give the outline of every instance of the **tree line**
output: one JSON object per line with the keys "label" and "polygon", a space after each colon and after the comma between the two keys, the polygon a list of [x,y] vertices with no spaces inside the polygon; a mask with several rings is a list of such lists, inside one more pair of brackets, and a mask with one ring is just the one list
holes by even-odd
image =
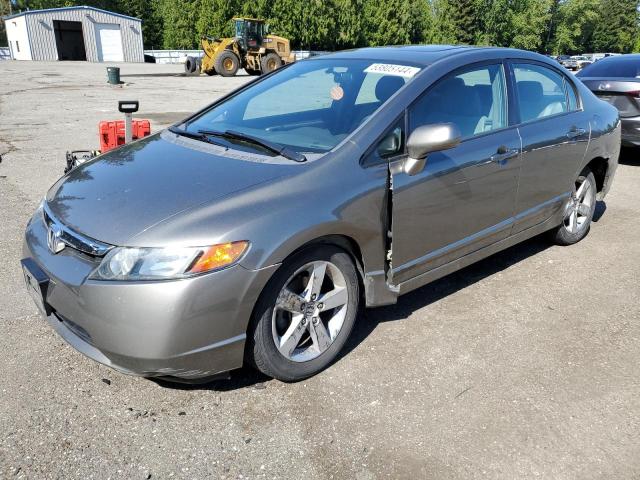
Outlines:
{"label": "tree line", "polygon": [[254,0],[249,2],[237,0],[0,0],[0,15],[18,11],[76,5],[88,5],[141,18],[145,48],[184,49],[198,48],[200,37],[204,35],[220,37],[233,35],[232,16],[247,16],[266,18],[272,32],[290,38],[295,49],[329,50],[395,44],[428,43],[467,44],[507,46],[554,54],[573,54],[587,52],[627,53],[640,50],[639,0],[305,0]]}

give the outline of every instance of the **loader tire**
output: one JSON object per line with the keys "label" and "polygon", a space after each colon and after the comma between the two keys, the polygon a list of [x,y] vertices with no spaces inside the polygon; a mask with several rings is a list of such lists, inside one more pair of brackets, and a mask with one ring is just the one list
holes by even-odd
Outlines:
{"label": "loader tire", "polygon": [[184,66],[185,66],[185,71],[187,74],[191,74],[195,72],[197,67],[197,59],[191,56],[187,56]]}
{"label": "loader tire", "polygon": [[215,71],[219,73],[222,76],[226,77],[230,77],[235,75],[239,67],[240,61],[236,54],[231,51],[225,51],[218,55],[215,61]]}
{"label": "loader tire", "polygon": [[270,53],[262,58],[261,63],[261,69],[263,74],[269,73],[279,68],[282,64],[282,60],[276,53]]}

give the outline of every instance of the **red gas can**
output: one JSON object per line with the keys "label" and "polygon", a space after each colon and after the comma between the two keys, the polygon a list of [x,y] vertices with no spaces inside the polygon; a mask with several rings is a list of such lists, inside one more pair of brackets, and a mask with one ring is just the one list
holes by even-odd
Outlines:
{"label": "red gas can", "polygon": [[[100,121],[99,126],[100,149],[102,153],[104,153],[125,143],[125,121]],[[150,124],[149,120],[132,120],[132,136],[134,140],[150,135]]]}

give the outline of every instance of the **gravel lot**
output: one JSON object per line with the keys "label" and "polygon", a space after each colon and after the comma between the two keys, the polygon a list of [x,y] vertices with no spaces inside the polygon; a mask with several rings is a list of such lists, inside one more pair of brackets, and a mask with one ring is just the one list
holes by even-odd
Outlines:
{"label": "gravel lot", "polygon": [[307,381],[291,385],[269,380],[247,369],[234,372],[231,380],[197,387],[173,387],[116,373],[87,359],[62,342],[39,316],[24,288],[19,263],[24,225],[47,189],[62,174],[65,150],[97,147],[97,121],[118,118],[117,99],[139,99],[142,117],[150,119],[155,132],[250,78],[182,77],[180,66],[122,65],[122,88],[106,85],[105,64],[0,62],[0,270],[0,478],[354,478],[359,480],[383,478],[504,478],[605,479],[640,478],[640,162],[638,152],[625,152],[610,195],[597,211],[598,219],[585,241],[573,247],[550,246],[544,238],[533,239],[402,298],[398,305],[368,311],[361,316],[345,356],[327,371]]}

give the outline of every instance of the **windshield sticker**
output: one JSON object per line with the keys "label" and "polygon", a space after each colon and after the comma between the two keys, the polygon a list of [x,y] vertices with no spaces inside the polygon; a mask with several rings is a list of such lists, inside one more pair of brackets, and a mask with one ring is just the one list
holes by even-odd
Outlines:
{"label": "windshield sticker", "polygon": [[344,95],[344,91],[341,86],[337,85],[336,85],[330,90],[330,95],[333,100],[338,101],[342,99]]}
{"label": "windshield sticker", "polygon": [[411,78],[417,74],[420,70],[420,68],[402,65],[388,64],[376,63],[371,65],[364,70],[365,73],[371,73],[388,75],[399,76],[406,78]]}

